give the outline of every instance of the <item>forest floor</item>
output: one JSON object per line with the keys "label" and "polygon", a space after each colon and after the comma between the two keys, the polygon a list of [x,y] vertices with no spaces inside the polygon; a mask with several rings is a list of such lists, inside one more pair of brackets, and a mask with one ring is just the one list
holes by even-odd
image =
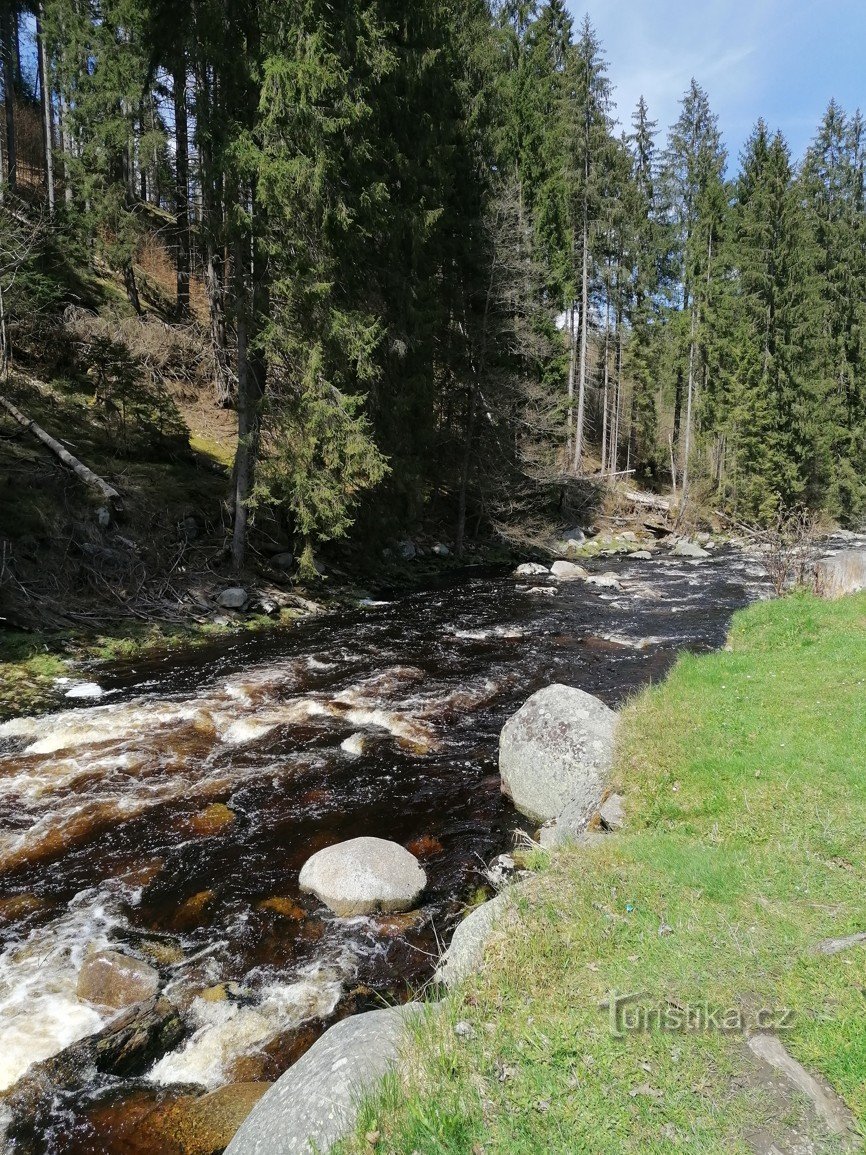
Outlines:
{"label": "forest floor", "polygon": [[[866,957],[864,908],[866,816],[866,710],[866,594],[831,603],[796,594],[737,614],[726,651],[710,656],[683,656],[665,683],[642,694],[625,709],[613,782],[627,800],[625,832],[557,854],[518,897],[519,921],[490,943],[485,970],[424,1021],[413,1044],[409,1074],[393,1079],[365,1109],[352,1151],[514,1155],[531,1153],[816,1152],[859,1150],[866,1127]],[[755,1057],[748,1043],[776,1036],[802,1066],[832,1087],[856,1119],[852,1134],[831,1135],[809,1101]],[[826,941],[858,934],[860,943],[830,944]],[[609,1002],[624,995],[632,996],[616,1014]]]}

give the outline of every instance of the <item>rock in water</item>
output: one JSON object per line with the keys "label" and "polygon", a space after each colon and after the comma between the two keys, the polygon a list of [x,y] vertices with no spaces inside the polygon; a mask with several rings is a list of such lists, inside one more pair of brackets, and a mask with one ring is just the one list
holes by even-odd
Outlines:
{"label": "rock in water", "polygon": [[373,1011],[353,1016],[334,1025],[270,1088],[254,1107],[226,1149],[225,1155],[306,1155],[314,1151],[323,1154],[354,1127],[360,1101],[397,1063],[408,1017],[420,1013],[418,1003],[405,1006]]}
{"label": "rock in water", "polygon": [[706,558],[710,556],[709,552],[696,542],[681,539],[675,544],[673,551],[673,556],[689,558]]}
{"label": "rock in water", "polygon": [[547,567],[538,563],[531,562],[519,565],[514,572],[513,576],[521,577],[528,576],[539,576],[548,574],[550,572]]}
{"label": "rock in water", "polygon": [[579,565],[563,560],[557,560],[552,566],[550,571],[553,577],[561,581],[569,581],[583,579],[589,576],[588,571]]}
{"label": "rock in water", "polygon": [[561,685],[553,685],[537,692],[507,722],[500,735],[499,764],[503,790],[521,813],[540,823],[558,816],[569,803],[587,809],[600,801],[611,764],[617,715],[598,699],[578,689]]}
{"label": "rock in water", "polygon": [[239,609],[243,608],[248,599],[247,591],[240,587],[232,587],[223,591],[217,598],[217,604],[221,607],[227,609]]}
{"label": "rock in water", "polygon": [[820,596],[832,599],[866,589],[866,550],[847,550],[822,559],[816,565],[816,590]]}
{"label": "rock in water", "polygon": [[154,998],[159,986],[159,976],[154,968],[139,960],[112,950],[101,950],[87,956],[79,973],[76,991],[77,997],[83,1001],[117,1010]]}
{"label": "rock in water", "polygon": [[415,905],[426,885],[426,875],[414,855],[397,843],[373,837],[359,837],[321,850],[308,859],[301,870],[299,882],[301,890],[312,893],[341,918],[377,912],[401,912],[409,910]]}

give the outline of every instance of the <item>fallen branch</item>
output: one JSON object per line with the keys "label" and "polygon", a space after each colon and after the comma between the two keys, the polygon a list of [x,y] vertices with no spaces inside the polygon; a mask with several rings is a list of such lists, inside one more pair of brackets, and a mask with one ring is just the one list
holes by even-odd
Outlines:
{"label": "fallen branch", "polygon": [[61,444],[34,421],[24,414],[5,397],[0,396],[0,402],[10,415],[23,427],[31,432],[44,444],[87,485],[97,489],[116,512],[123,509],[123,500],[120,493],[73,455]]}

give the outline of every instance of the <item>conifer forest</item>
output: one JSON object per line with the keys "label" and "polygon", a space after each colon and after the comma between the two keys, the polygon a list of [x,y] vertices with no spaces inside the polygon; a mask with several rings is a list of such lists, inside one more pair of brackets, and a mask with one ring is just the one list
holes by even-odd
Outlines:
{"label": "conifer forest", "polygon": [[[87,333],[87,365],[68,366],[64,343],[94,310],[93,285],[111,286],[113,316],[157,320],[193,365],[189,378],[210,404],[236,413],[237,435],[225,496],[233,565],[243,566],[249,533],[266,512],[279,518],[308,565],[320,544],[353,534],[380,540],[432,517],[448,529],[457,556],[478,533],[522,541],[559,513],[583,481],[625,477],[756,526],[794,509],[821,512],[847,525],[863,516],[866,474],[866,132],[861,114],[830,103],[803,157],[769,124],[759,119],[739,157],[728,154],[709,95],[696,77],[683,94],[675,124],[660,125],[643,99],[633,110],[617,107],[604,48],[589,20],[574,21],[561,0],[418,0],[410,6],[390,0],[176,0],[2,0],[0,323],[3,371],[87,372],[96,383],[95,407],[124,452],[136,419],[169,431],[176,416],[162,388],[142,385],[149,355],[123,339],[128,320]],[[170,272],[156,289],[144,256],[155,253]]]}

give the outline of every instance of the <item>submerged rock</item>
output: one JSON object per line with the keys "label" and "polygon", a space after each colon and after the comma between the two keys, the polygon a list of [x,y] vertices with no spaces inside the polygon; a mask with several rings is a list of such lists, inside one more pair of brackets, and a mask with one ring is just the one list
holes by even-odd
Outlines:
{"label": "submerged rock", "polygon": [[225,1155],[305,1155],[313,1151],[324,1153],[351,1131],[357,1117],[359,1102],[397,1064],[408,1018],[419,1013],[418,1003],[405,1006],[372,1011],[348,1018],[332,1026],[259,1100],[226,1149]]}
{"label": "submerged rock", "polygon": [[235,812],[223,803],[212,803],[191,818],[189,825],[194,834],[202,836],[210,836],[218,834],[235,823],[236,817]]}
{"label": "submerged rock", "polygon": [[159,986],[159,976],[157,971],[145,962],[113,950],[101,950],[87,956],[79,972],[76,993],[80,1000],[96,1005],[118,1010],[149,1000],[155,996]]}
{"label": "submerged rock", "polygon": [[301,870],[299,882],[302,891],[312,893],[341,918],[378,912],[400,912],[410,910],[417,902],[427,883],[426,874],[413,854],[397,843],[374,837],[359,837],[321,850],[308,859]]}
{"label": "submerged rock", "polygon": [[499,764],[503,790],[521,813],[540,823],[560,815],[569,803],[585,810],[598,803],[603,793],[606,776],[610,769],[617,715],[598,699],[576,688],[554,685],[537,692],[508,720],[500,735]]}

